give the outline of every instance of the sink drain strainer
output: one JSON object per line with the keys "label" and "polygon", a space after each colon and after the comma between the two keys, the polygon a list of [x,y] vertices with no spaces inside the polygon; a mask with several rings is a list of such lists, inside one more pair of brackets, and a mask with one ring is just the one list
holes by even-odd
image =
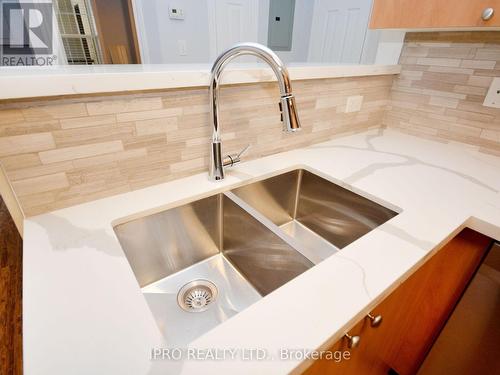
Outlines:
{"label": "sink drain strainer", "polygon": [[184,310],[190,312],[201,312],[207,310],[209,306],[217,297],[218,292],[216,285],[209,281],[200,279],[192,281],[184,285],[178,292],[177,298],[179,306]]}

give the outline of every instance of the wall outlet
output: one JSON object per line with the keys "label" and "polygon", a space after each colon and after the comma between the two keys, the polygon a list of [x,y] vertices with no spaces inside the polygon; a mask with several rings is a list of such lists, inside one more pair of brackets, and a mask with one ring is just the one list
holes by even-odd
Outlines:
{"label": "wall outlet", "polygon": [[498,108],[500,108],[500,78],[494,78],[491,84],[487,94],[483,103],[483,106]]}
{"label": "wall outlet", "polygon": [[187,44],[186,40],[178,40],[178,52],[180,56],[186,56],[187,54]]}
{"label": "wall outlet", "polygon": [[169,18],[172,19],[180,20],[184,20],[185,16],[184,17],[184,12],[182,8],[175,6],[169,6]]}
{"label": "wall outlet", "polygon": [[347,99],[346,108],[345,112],[347,113],[360,111],[363,101],[363,96],[359,95],[355,95],[357,96],[349,96]]}

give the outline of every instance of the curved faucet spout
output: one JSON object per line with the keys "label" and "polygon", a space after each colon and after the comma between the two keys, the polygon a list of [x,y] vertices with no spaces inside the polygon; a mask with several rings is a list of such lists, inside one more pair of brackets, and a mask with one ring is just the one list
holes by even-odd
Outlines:
{"label": "curved faucet spout", "polygon": [[279,57],[270,49],[260,44],[254,43],[240,43],[228,49],[219,56],[214,63],[211,72],[209,92],[210,102],[210,115],[213,128],[210,167],[209,173],[212,180],[220,180],[224,178],[224,168],[225,164],[222,156],[221,133],[218,108],[219,102],[219,90],[221,74],[227,64],[236,57],[244,55],[250,55],[258,57],[264,61],[271,67],[277,78],[280,94],[279,108],[281,113],[281,119],[283,123],[283,130],[289,132],[293,132],[300,129],[300,123],[296,107],[295,99],[292,93],[289,74],[285,66]]}

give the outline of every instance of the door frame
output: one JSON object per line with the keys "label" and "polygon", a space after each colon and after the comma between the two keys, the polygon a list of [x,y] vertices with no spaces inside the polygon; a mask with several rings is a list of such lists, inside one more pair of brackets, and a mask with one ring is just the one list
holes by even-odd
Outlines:
{"label": "door frame", "polygon": [[128,10],[129,20],[132,36],[132,42],[134,45],[134,54],[136,58],[137,64],[142,64],[141,51],[140,44],[138,39],[137,24],[135,18],[135,12],[134,5],[132,0],[127,0],[127,6]]}
{"label": "door frame", "polygon": [[[131,57],[135,57],[137,64],[142,64],[142,45],[139,41],[138,34],[138,29],[135,14],[136,7],[135,6],[135,0],[126,0],[128,1],[124,4],[129,16],[123,21],[130,26],[132,37],[130,41],[134,50],[134,51],[130,50]],[[97,8],[96,0],[90,0],[95,25],[100,46],[101,52],[102,57],[105,64],[112,64],[108,55],[108,50],[102,33],[101,20],[98,13]]]}

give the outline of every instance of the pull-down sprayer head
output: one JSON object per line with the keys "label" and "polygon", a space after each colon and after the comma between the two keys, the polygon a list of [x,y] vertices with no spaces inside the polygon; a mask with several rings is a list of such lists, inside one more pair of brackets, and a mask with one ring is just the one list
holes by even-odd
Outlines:
{"label": "pull-down sprayer head", "polygon": [[290,92],[290,95],[283,97],[282,95],[279,106],[281,111],[281,119],[283,123],[283,130],[289,132],[294,132],[300,130],[301,127],[298,115],[295,101],[295,97]]}

